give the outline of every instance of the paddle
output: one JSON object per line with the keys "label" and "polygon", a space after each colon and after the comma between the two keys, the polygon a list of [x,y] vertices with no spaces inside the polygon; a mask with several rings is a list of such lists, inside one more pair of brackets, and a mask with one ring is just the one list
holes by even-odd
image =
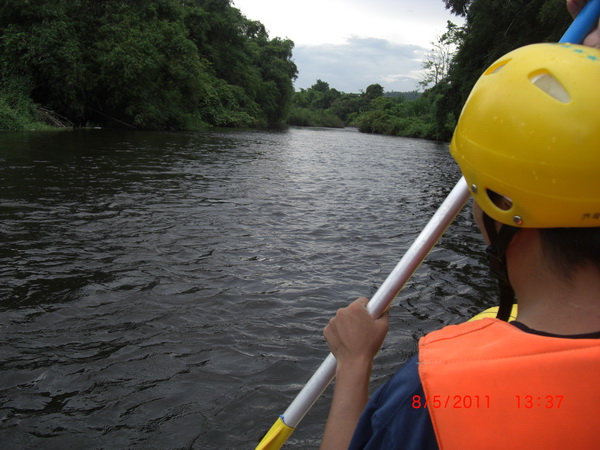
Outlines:
{"label": "paddle", "polygon": [[[367,310],[374,317],[380,317],[395,298],[465,204],[470,194],[467,182],[462,177],[396,266],[368,303]],[[286,410],[275,423],[259,444],[256,449],[279,449],[286,441],[315,402],[334,378],[336,367],[336,358],[330,353],[318,369]],[[597,23],[600,16],[600,0],[590,0],[560,40],[559,43],[580,43]]]}
{"label": "paddle", "polygon": [[578,15],[559,41],[559,43],[582,43],[584,39],[598,24],[600,16],[600,1],[596,0],[590,0]]}

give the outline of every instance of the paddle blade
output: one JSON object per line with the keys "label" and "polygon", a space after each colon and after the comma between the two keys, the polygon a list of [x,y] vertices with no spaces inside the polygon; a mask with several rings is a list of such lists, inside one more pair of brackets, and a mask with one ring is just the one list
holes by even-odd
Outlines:
{"label": "paddle blade", "polygon": [[256,448],[256,450],[279,450],[287,440],[294,430],[294,428],[289,427],[283,422],[282,418],[279,418],[267,433],[261,441]]}

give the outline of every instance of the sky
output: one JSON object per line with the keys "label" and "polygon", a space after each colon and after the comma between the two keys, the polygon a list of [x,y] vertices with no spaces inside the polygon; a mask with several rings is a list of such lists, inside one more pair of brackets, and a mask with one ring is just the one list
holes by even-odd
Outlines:
{"label": "sky", "polygon": [[423,58],[432,47],[431,43],[445,31],[447,19],[461,26],[465,21],[446,10],[443,0],[301,0],[233,0],[233,4],[249,19],[259,21],[266,27],[270,38],[290,39],[294,42],[293,59],[300,73],[294,84],[296,90],[309,88],[319,79],[328,83],[330,87],[346,93],[358,93],[365,90],[371,84],[378,83],[383,86],[385,91],[412,91],[418,89]]}

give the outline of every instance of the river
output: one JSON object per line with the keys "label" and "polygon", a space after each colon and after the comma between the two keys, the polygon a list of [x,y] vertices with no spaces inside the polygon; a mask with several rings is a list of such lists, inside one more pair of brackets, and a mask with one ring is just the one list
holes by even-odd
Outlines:
{"label": "river", "polygon": [[[460,177],[444,143],[362,134],[353,129],[338,130],[293,128],[283,131],[221,131],[197,133],[139,132],[97,130],[0,134],[0,438],[3,448],[193,448],[198,449],[253,448],[314,372],[328,352],[321,331],[335,311],[357,297],[372,295]],[[390,331],[374,368],[372,388],[380,386],[415,350],[418,337],[443,325],[462,321],[494,302],[495,286],[484,265],[483,243],[466,207],[392,306]],[[286,448],[317,448],[332,395],[329,389],[294,432]]]}

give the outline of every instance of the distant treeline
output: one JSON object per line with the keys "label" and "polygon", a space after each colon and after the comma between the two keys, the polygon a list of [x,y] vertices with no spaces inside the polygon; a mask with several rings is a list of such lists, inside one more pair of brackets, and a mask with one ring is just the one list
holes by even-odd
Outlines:
{"label": "distant treeline", "polygon": [[329,87],[328,83],[318,79],[315,84],[308,89],[302,89],[294,95],[293,106],[288,119],[289,125],[308,126],[339,127],[350,126],[358,127],[362,132],[427,138],[434,119],[432,104],[427,95],[416,92],[384,92],[384,88],[378,84],[373,84],[367,87],[365,91],[359,94],[345,93]]}
{"label": "distant treeline", "polygon": [[[0,4],[0,129],[29,129],[41,121],[79,126],[92,125],[149,129],[198,129],[206,126],[253,127],[285,123],[312,126],[356,126],[365,132],[446,140],[450,138],[463,104],[476,80],[493,61],[513,49],[534,42],[557,41],[571,22],[563,0],[442,0],[451,11],[466,18],[464,28],[449,23],[447,32],[432,43],[434,48],[423,67],[434,72],[419,84],[428,88],[424,93],[386,93],[380,84],[372,84],[359,94],[347,94],[330,87],[326,81],[319,80],[310,88],[294,93],[293,82],[298,72],[292,58],[293,41],[276,38],[271,40],[261,22],[247,20],[230,0],[16,0]],[[454,50],[440,59],[442,68],[436,59],[436,51],[446,52],[451,43]]]}
{"label": "distant treeline", "polygon": [[227,0],[35,0],[14,0],[0,4],[0,129],[25,129],[44,117],[76,125],[94,125],[149,129],[193,129],[207,126],[259,126],[284,123],[292,101],[293,83],[298,71],[292,59],[293,41],[270,38],[261,22],[248,20]]}
{"label": "distant treeline", "polygon": [[[455,44],[457,49],[451,56],[447,70],[443,71],[442,77],[438,71],[430,79],[435,79],[435,85],[421,94],[417,92],[399,93],[384,93],[384,88],[377,84],[369,86],[362,94],[345,94],[330,88],[327,82],[320,80],[309,89],[296,92],[289,122],[300,125],[339,126],[356,126],[363,132],[441,140],[449,140],[455,127],[463,105],[477,79],[492,62],[513,49],[532,43],[558,41],[571,22],[563,0],[443,0],[449,10],[465,17],[466,25],[461,28],[449,23],[448,30],[437,42],[432,42],[436,51],[444,51],[443,46],[448,43]],[[437,71],[435,51],[423,67]]]}

